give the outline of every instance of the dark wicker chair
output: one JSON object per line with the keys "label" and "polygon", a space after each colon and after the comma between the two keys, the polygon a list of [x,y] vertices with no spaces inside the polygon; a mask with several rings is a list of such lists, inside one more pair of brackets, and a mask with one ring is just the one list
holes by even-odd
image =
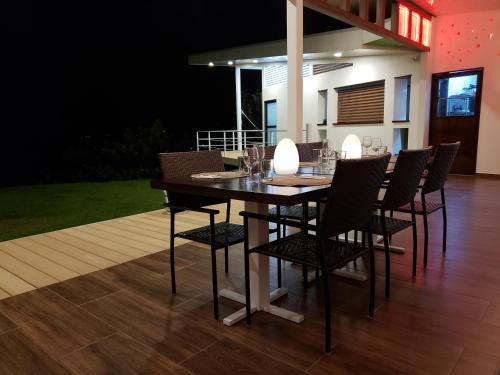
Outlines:
{"label": "dark wicker chair", "polygon": [[[172,293],[176,294],[176,288],[174,254],[174,238],[178,237],[205,244],[211,247],[214,316],[217,320],[219,316],[218,307],[218,291],[217,282],[216,251],[223,248],[225,252],[225,272],[228,273],[228,247],[244,241],[244,226],[230,223],[230,215],[231,201],[167,191],[168,201],[166,205],[170,210],[170,264]],[[196,173],[225,171],[221,151],[202,151],[195,152],[161,153],[159,157],[163,178],[167,181],[172,178],[191,175]],[[175,214],[184,211],[194,211],[208,214],[210,225],[186,231],[175,233]],[[226,203],[226,221],[215,224],[215,215],[219,214],[219,210],[204,208],[208,205]]]}
{"label": "dark wicker chair", "polygon": [[[432,147],[420,150],[404,150],[400,151],[398,158],[385,192],[383,199],[377,202],[377,205],[380,215],[372,215],[372,233],[378,235],[383,235],[386,267],[386,277],[385,292],[386,298],[390,298],[390,261],[389,240],[391,236],[409,227],[413,228],[413,262],[412,273],[415,278],[416,274],[417,252],[417,240],[416,223],[414,205],[414,197],[417,192],[422,174],[426,167],[432,148]],[[410,206],[411,221],[405,220],[386,216],[386,212],[394,210],[406,204]]]}
{"label": "dark wicker chair", "polygon": [[[305,205],[285,206],[278,206],[274,207],[269,210],[270,215],[288,219],[301,221],[305,219],[309,221],[316,219],[317,213],[316,207],[312,207],[304,204]],[[302,162],[309,162],[313,161],[313,150],[322,147],[322,142],[314,142],[312,143],[300,143],[296,144],[299,155],[299,160]],[[278,287],[281,287],[282,282],[281,271],[281,262],[278,258]],[[304,286],[307,287],[307,267],[303,267],[304,281]],[[283,230],[283,236],[286,236],[286,225],[283,225],[282,232]],[[279,224],[278,227],[278,239],[281,235],[281,229]],[[306,215],[304,218],[304,212]],[[274,156],[274,149],[273,154]]]}
{"label": "dark wicker chair", "polygon": [[[442,251],[446,253],[447,227],[447,219],[444,187],[457,153],[460,146],[460,141],[453,143],[443,143],[438,146],[432,162],[424,179],[424,183],[420,186],[421,200],[415,202],[415,214],[423,216],[424,230],[424,267],[427,267],[428,253],[428,215],[442,209],[443,221],[443,228]],[[441,196],[441,202],[437,202],[427,198],[427,195],[440,190]],[[393,211],[411,213],[411,206],[407,204]]]}
{"label": "dark wicker chair", "polygon": [[[325,319],[325,352],[331,352],[331,313],[330,292],[328,276],[332,270],[344,267],[348,263],[368,253],[370,260],[370,285],[369,316],[373,318],[375,289],[375,265],[370,224],[370,220],[380,187],[385,175],[388,162],[388,158],[384,156],[379,157],[338,161],[336,169],[334,179],[320,222],[313,225],[276,217],[244,212],[239,213],[244,217],[245,235],[244,259],[245,264],[246,314],[246,323],[251,324],[251,307],[249,271],[249,255],[254,252],[308,266],[322,271],[324,287]],[[249,248],[248,237],[248,222],[249,218],[257,219],[289,225],[300,229],[302,231],[253,248]],[[352,230],[359,230],[367,232],[368,242],[368,247],[358,242],[353,243],[333,240],[338,235]],[[315,231],[315,235],[310,234],[309,230]]]}

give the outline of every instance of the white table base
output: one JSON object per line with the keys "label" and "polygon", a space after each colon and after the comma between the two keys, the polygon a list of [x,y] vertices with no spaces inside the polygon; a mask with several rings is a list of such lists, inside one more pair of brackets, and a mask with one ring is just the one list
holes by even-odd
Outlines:
{"label": "white table base", "polygon": [[[251,312],[262,311],[298,323],[302,322],[305,319],[303,315],[290,311],[283,308],[271,305],[271,302],[283,296],[288,292],[286,288],[279,288],[271,292],[270,287],[269,257],[254,252],[250,257],[249,267],[250,273],[251,307]],[[269,241],[269,224],[264,221],[249,219],[249,238],[250,246],[252,247]],[[246,314],[246,308],[243,308],[224,318],[223,321],[224,325],[230,326],[245,318]],[[245,211],[268,215],[268,205],[252,202],[245,202]],[[245,304],[245,296],[235,292],[224,289],[219,293],[222,296],[241,303]]]}

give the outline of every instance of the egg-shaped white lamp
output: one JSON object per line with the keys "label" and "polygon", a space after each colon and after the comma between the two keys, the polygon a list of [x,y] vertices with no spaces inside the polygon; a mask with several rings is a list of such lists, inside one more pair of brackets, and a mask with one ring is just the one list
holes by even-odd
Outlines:
{"label": "egg-shaped white lamp", "polygon": [[346,158],[348,159],[352,159],[361,158],[362,156],[362,147],[360,139],[355,135],[353,134],[349,134],[344,140],[342,144],[342,151],[346,151]]}
{"label": "egg-shaped white lamp", "polygon": [[274,155],[274,167],[276,174],[281,175],[289,175],[297,173],[299,166],[299,156],[297,148],[295,144],[292,140],[288,138],[283,138],[278,144],[275,150]]}

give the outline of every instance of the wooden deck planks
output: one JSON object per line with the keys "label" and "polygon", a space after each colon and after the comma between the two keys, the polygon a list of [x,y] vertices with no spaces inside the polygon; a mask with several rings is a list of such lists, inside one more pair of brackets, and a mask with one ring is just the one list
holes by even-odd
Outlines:
{"label": "wooden deck planks", "polygon": [[25,263],[30,265],[57,280],[62,281],[79,275],[79,274],[61,265],[36,254],[22,247],[11,241],[8,241],[0,244],[0,250],[16,258]]}
{"label": "wooden deck planks", "polygon": [[12,296],[15,295],[24,293],[35,289],[36,288],[19,277],[0,267],[0,288]]}
{"label": "wooden deck planks", "polygon": [[[165,209],[153,211],[81,226],[27,237],[4,242],[0,242],[0,300],[5,298],[110,267],[165,250],[169,248],[170,217]],[[202,213],[186,212],[177,216],[176,231],[188,230],[208,224],[208,216]],[[243,208],[242,202],[233,202],[231,218],[232,222],[240,222],[241,218],[238,214]],[[225,219],[225,205],[212,206],[222,212],[215,219],[220,222]],[[176,246],[185,244],[190,241],[176,237],[175,242]]]}

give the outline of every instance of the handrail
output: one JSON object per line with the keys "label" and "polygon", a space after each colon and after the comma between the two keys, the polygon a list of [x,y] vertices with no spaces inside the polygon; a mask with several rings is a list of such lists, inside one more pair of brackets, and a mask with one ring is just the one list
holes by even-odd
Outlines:
{"label": "handrail", "polygon": [[[204,130],[196,132],[197,151],[204,150],[220,149],[225,152],[228,151],[235,151],[243,149],[256,144],[273,145],[277,144],[277,133],[285,133],[288,131],[286,130],[271,129],[263,130]],[[307,129],[303,129],[305,133],[307,139]]]}

